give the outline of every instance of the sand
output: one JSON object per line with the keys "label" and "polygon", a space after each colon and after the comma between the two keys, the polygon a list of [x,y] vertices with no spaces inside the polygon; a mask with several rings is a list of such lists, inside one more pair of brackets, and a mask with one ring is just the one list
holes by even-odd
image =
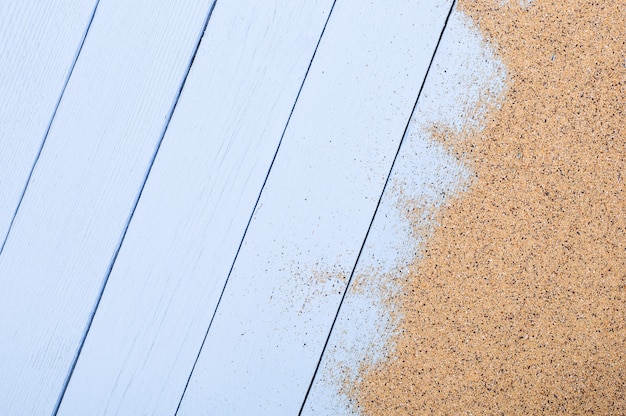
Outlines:
{"label": "sand", "polygon": [[477,175],[473,183],[436,214],[436,227],[423,247],[422,257],[414,261],[392,312],[401,316],[397,334],[390,342],[385,360],[364,369],[352,394],[363,415],[469,414],[626,414],[626,115],[623,107],[626,95],[626,3],[622,1],[534,1],[530,4],[506,3],[496,0],[463,0],[457,6],[468,14],[508,68],[508,87],[499,107],[489,112],[487,126],[479,135],[469,130],[459,135],[433,125],[434,137]]}

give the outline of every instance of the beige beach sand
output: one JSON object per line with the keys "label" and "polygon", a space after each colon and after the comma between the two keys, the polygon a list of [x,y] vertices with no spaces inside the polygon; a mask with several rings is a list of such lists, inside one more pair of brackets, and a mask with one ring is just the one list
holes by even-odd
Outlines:
{"label": "beige beach sand", "polygon": [[471,17],[508,67],[508,89],[499,109],[491,111],[486,129],[479,134],[452,135],[442,130],[438,134],[449,150],[477,174],[473,184],[438,213],[436,228],[423,248],[423,258],[414,261],[400,297],[394,301],[401,319],[385,360],[362,371],[361,380],[351,393],[363,414],[379,415],[464,414],[626,414],[626,115],[624,109],[626,93],[626,4],[623,0],[591,1],[534,1],[528,6],[496,0],[462,0],[458,6]]}

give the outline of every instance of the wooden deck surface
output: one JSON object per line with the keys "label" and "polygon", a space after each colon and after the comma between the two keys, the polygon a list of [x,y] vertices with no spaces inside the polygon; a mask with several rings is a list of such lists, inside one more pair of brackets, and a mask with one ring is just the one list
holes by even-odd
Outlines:
{"label": "wooden deck surface", "polygon": [[181,0],[177,2],[65,1],[16,1],[0,6],[0,192],[0,414],[7,415],[236,415],[351,414],[337,369],[355,372],[363,356],[376,356],[392,323],[376,294],[379,274],[400,267],[420,248],[397,202],[403,199],[441,202],[446,193],[461,185],[468,172],[423,134],[431,124],[444,120],[451,125],[479,100],[481,87],[498,88],[502,70],[451,0],[400,0],[396,1],[320,0],[314,2]]}

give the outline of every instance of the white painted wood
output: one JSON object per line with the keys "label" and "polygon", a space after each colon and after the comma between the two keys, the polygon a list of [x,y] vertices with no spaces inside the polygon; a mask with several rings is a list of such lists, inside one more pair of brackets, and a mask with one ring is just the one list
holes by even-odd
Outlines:
{"label": "white painted wood", "polygon": [[332,5],[332,1],[296,2],[285,0],[240,0],[217,3],[188,79],[104,292],[103,297],[58,415],[174,415],[260,190]]}
{"label": "white painted wood", "polygon": [[57,401],[119,241],[193,54],[211,5],[211,0],[191,0],[172,2],[101,0],[89,32],[3,252],[0,258],[0,386],[0,415],[51,414]]}
{"label": "white painted wood", "polygon": [[[407,278],[407,267],[420,253],[421,245],[432,226],[432,215],[445,204],[449,197],[462,190],[472,174],[429,135],[433,124],[447,127],[459,133],[471,123],[471,127],[481,129],[481,108],[504,89],[505,70],[469,19],[456,8],[451,15],[402,146],[361,256],[355,270],[355,276],[344,301],[302,415],[349,415],[360,414],[345,392],[345,388],[358,380],[361,365],[374,365],[382,359],[396,323],[390,314],[393,296],[402,288],[397,284]],[[422,215],[419,219],[421,233],[415,229],[415,208],[422,210]],[[489,90],[494,97],[486,95]]]}
{"label": "white painted wood", "polygon": [[346,284],[346,279],[355,261],[450,6],[450,1],[395,1],[392,8],[387,1],[339,0],[332,14],[240,252],[179,411],[180,415],[230,414],[245,415],[298,413]]}
{"label": "white painted wood", "polygon": [[38,152],[91,18],[96,1],[72,0],[65,1],[49,0],[0,1],[0,195],[0,248],[3,243]]}

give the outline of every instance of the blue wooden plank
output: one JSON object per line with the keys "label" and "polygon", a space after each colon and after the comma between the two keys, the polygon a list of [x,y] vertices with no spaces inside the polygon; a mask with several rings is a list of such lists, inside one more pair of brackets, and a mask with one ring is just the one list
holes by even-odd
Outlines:
{"label": "blue wooden plank", "polygon": [[69,82],[0,259],[0,350],[4,354],[0,364],[0,415],[51,414],[56,407],[118,246],[155,151],[165,129],[209,13],[212,0],[190,0],[171,2],[101,0],[84,45]]}
{"label": "blue wooden plank", "polygon": [[26,0],[22,1],[5,1],[0,4],[0,122],[0,253],[39,151],[42,145],[89,26],[96,4],[96,0],[87,1]]}
{"label": "blue wooden plank", "polygon": [[60,409],[59,415],[95,415],[126,414],[173,415],[177,407],[264,180],[292,109],[331,7],[333,1],[299,2],[280,0],[217,2],[180,100],[129,228]]}

